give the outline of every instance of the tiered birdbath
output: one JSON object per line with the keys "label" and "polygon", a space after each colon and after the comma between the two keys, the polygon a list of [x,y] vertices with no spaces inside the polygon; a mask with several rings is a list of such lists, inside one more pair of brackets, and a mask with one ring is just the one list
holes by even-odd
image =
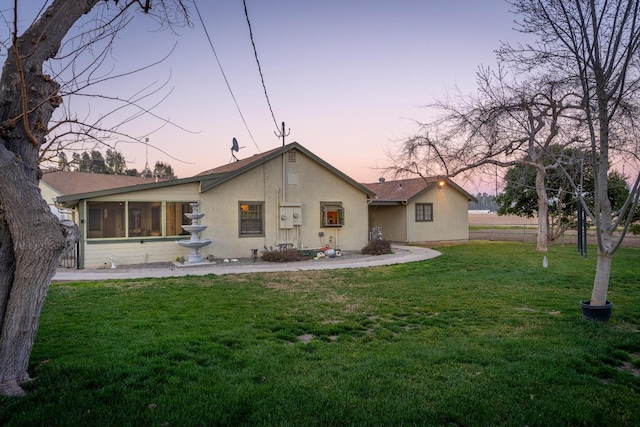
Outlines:
{"label": "tiered birdbath", "polygon": [[201,248],[214,242],[210,239],[200,239],[200,233],[208,227],[204,225],[200,225],[200,219],[205,215],[199,212],[199,203],[191,203],[192,212],[183,214],[188,218],[191,219],[191,225],[182,225],[182,229],[191,235],[189,240],[180,240],[177,242],[179,245],[190,249],[191,251],[185,265],[198,263],[202,262],[202,258],[199,252]]}

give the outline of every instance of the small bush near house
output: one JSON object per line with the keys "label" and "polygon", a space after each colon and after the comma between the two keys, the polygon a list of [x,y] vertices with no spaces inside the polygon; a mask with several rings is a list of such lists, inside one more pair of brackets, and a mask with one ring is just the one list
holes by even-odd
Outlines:
{"label": "small bush near house", "polygon": [[261,261],[272,262],[288,262],[308,260],[309,257],[301,254],[295,249],[286,249],[284,250],[266,250],[262,252],[261,257]]}
{"label": "small bush near house", "polygon": [[633,235],[637,235],[640,234],[640,223],[634,223],[630,225],[629,230]]}
{"label": "small bush near house", "polygon": [[378,240],[373,240],[368,243],[362,250],[362,254],[369,255],[379,255],[388,254],[392,253],[391,247],[391,243],[383,239]]}

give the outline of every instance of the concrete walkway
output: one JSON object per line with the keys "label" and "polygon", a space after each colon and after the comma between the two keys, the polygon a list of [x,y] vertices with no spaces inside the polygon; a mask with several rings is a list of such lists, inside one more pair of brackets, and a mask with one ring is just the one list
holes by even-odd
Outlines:
{"label": "concrete walkway", "polygon": [[113,269],[109,268],[101,269],[58,269],[52,281],[85,281],[171,277],[235,274],[261,272],[272,272],[318,270],[349,268],[359,268],[412,262],[425,260],[440,256],[439,252],[432,249],[409,246],[397,246],[393,245],[393,254],[374,256],[347,256],[343,258],[327,258],[297,262],[280,263],[250,262],[226,263],[220,262],[216,264],[211,263],[195,266],[169,267],[129,268],[125,267]]}

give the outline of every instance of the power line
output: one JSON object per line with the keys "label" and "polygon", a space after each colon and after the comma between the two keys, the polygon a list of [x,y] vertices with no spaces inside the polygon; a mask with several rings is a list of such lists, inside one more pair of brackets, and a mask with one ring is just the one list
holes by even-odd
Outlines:
{"label": "power line", "polygon": [[248,13],[246,2],[246,0],[243,0],[244,10],[249,30],[250,39],[253,47],[254,53],[258,68],[267,103],[276,129],[278,129],[278,124],[273,111],[267,91],[265,83],[263,74],[261,69],[261,65],[259,60],[253,36],[251,24]]}
{"label": "power line", "polygon": [[[249,128],[233,92],[230,85],[217,54],[203,19],[197,6],[196,0],[193,0],[193,3],[198,16],[210,46],[221,72],[228,89],[235,104],[239,114],[249,135],[253,142],[259,152],[261,152]],[[245,12],[246,10],[246,4],[245,6]],[[264,87],[264,81],[263,84]]]}

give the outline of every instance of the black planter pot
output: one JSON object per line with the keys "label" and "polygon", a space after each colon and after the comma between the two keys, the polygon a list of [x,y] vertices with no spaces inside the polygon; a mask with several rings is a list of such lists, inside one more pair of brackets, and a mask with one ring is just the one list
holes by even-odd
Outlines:
{"label": "black planter pot", "polygon": [[612,309],[613,303],[607,300],[605,305],[595,306],[590,305],[590,301],[580,301],[580,305],[582,309],[582,315],[583,319],[588,320],[601,321],[605,322],[609,320],[611,316]]}

